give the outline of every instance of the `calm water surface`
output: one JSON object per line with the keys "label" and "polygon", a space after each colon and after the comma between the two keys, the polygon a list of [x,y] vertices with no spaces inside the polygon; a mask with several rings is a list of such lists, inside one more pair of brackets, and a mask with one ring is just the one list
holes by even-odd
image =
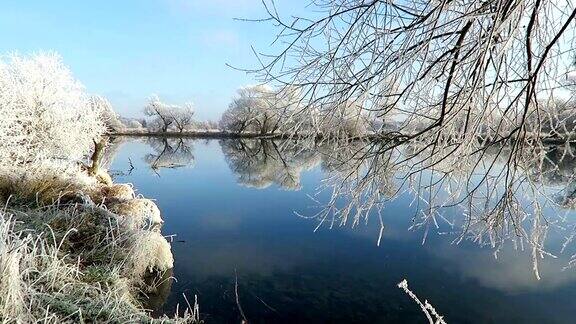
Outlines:
{"label": "calm water surface", "polygon": [[[125,139],[124,143],[114,149],[110,169],[117,174],[116,181],[133,183],[138,192],[157,201],[165,222],[163,233],[176,235],[172,244],[175,261],[173,275],[176,279],[151,304],[157,314],[173,314],[177,304],[184,305],[183,293],[191,300],[197,294],[203,319],[208,323],[239,323],[242,318],[236,300],[236,283],[241,308],[249,323],[352,323],[425,322],[426,318],[415,304],[396,285],[406,277],[411,288],[423,300],[428,299],[449,323],[573,323],[576,306],[576,269],[561,271],[567,260],[547,258],[541,265],[541,280],[535,280],[530,253],[510,246],[494,258],[493,249],[469,242],[452,244],[453,237],[430,232],[426,243],[422,244],[423,232],[409,230],[414,210],[407,195],[396,200],[384,210],[385,229],[380,246],[376,245],[380,226],[376,217],[355,227],[320,227],[316,232],[317,220],[297,216],[296,211],[304,215],[313,213],[318,205],[307,196],[316,193],[323,176],[321,162],[311,159],[291,172],[289,180],[275,166],[279,162],[272,159],[243,169],[215,140],[186,141],[178,151],[168,150],[171,156],[162,156],[167,150],[157,143]],[[129,172],[131,162],[134,168]]]}

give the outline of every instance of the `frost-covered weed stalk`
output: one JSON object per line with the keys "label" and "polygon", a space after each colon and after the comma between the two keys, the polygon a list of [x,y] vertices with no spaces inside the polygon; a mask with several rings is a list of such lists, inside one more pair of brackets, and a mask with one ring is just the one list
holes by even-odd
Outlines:
{"label": "frost-covered weed stalk", "polygon": [[446,324],[446,322],[441,315],[439,315],[433,305],[426,300],[422,303],[415,293],[409,289],[408,285],[408,281],[405,279],[400,282],[397,286],[401,289],[420,306],[421,309],[430,324]]}

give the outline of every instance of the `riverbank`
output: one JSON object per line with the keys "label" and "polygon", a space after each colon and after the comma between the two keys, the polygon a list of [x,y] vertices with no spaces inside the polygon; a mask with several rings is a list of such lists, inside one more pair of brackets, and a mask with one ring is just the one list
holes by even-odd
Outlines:
{"label": "riverbank", "polygon": [[153,319],[147,309],[147,300],[159,293],[156,278],[173,268],[173,258],[170,245],[160,231],[163,222],[159,211],[154,202],[137,195],[130,184],[114,184],[108,174],[101,169],[95,176],[81,168],[76,172],[68,174],[48,174],[44,177],[36,178],[34,182],[4,176],[0,178],[0,198],[4,207],[0,214],[0,272],[4,275],[0,279],[0,321],[10,323],[44,322],[49,323],[102,322],[195,323],[199,321],[197,307],[188,305],[189,309],[182,317]]}

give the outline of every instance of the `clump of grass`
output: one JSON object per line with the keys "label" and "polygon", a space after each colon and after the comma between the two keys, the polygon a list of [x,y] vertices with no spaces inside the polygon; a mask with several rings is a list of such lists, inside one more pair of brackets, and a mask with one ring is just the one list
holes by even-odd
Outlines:
{"label": "clump of grass", "polygon": [[121,201],[130,200],[135,198],[135,193],[133,188],[131,184],[114,184],[108,185],[101,186],[99,191],[95,192],[93,199],[96,202],[105,202],[106,200],[117,201]]}
{"label": "clump of grass", "polygon": [[22,204],[28,204],[33,203],[39,205],[49,205],[58,203],[63,199],[65,200],[87,190],[98,187],[98,181],[81,170],[80,165],[68,164],[46,160],[41,163],[40,162],[26,166],[25,168],[21,166],[13,168],[4,167],[0,169],[0,192],[5,202],[9,197],[16,202]]}
{"label": "clump of grass", "polygon": [[146,227],[154,227],[162,224],[163,222],[160,211],[156,205],[152,200],[143,198],[137,198],[135,199],[113,202],[107,206],[111,211],[125,217],[125,221],[135,228]]}
{"label": "clump of grass", "polygon": [[0,237],[4,239],[0,243],[0,275],[1,273],[0,290],[1,294],[0,299],[3,302],[0,307],[0,314],[11,317],[17,317],[22,313],[24,302],[24,288],[20,279],[20,262],[22,258],[22,249],[11,240],[11,235],[9,221],[6,223],[0,222]]}
{"label": "clump of grass", "polygon": [[127,259],[127,266],[126,268],[132,271],[131,277],[138,278],[142,278],[147,272],[160,271],[165,271],[172,268],[174,261],[170,245],[164,237],[160,233],[153,231],[139,230],[131,241],[132,248]]}

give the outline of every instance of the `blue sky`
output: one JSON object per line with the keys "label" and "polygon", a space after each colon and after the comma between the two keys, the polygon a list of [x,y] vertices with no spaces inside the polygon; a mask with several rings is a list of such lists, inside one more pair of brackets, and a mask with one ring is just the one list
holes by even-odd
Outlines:
{"label": "blue sky", "polygon": [[[217,119],[222,111],[226,108],[236,89],[240,86],[256,82],[253,77],[227,67],[226,63],[242,67],[255,67],[257,63],[249,46],[266,51],[273,38],[274,31],[269,24],[234,21],[233,17],[260,18],[265,15],[260,0],[122,0],[82,1],[62,0],[58,1],[30,0],[26,1],[6,0],[0,5],[0,52],[30,53],[42,50],[53,50],[61,54],[65,62],[90,93],[100,94],[108,97],[119,113],[128,116],[138,116],[147,97],[155,93],[166,101],[176,103],[192,101],[195,105],[199,119]],[[300,3],[305,1],[280,1],[279,4],[292,8],[295,2]]]}

